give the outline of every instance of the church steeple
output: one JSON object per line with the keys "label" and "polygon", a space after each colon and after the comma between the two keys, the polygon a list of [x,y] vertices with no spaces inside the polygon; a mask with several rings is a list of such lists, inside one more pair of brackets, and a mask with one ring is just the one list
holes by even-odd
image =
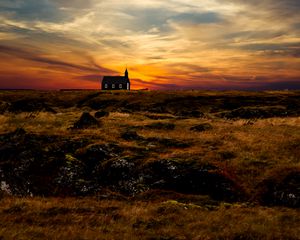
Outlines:
{"label": "church steeple", "polygon": [[126,66],[125,76],[128,80],[128,71]]}

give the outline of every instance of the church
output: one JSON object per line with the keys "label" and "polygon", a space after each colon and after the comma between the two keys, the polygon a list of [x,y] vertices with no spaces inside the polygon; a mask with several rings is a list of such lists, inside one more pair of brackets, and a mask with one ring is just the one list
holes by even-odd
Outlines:
{"label": "church", "polygon": [[130,82],[127,67],[124,76],[104,76],[102,82],[102,90],[130,90]]}

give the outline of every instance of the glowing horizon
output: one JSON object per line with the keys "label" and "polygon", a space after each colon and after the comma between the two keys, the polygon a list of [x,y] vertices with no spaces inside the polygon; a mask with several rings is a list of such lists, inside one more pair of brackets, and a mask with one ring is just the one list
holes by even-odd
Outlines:
{"label": "glowing horizon", "polygon": [[300,2],[296,0],[250,0],[246,2],[241,0],[204,0],[200,1],[188,0],[146,0],[142,1],[132,0],[123,1],[119,0],[38,0],[1,0],[0,5],[0,88],[70,89],[99,89],[102,77],[106,75],[123,75],[127,64],[133,89],[145,88],[154,89],[233,89],[241,90],[288,89],[300,89],[300,22],[299,18]]}

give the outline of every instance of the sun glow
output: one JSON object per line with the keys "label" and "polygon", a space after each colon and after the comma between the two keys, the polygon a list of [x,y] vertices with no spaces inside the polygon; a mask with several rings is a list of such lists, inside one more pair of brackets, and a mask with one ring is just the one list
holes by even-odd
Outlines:
{"label": "sun glow", "polygon": [[290,6],[278,0],[261,2],[255,1],[247,3],[240,1],[203,1],[197,2],[188,0],[164,1],[151,0],[141,1],[130,0],[125,2],[118,0],[101,2],[92,0],[74,2],[41,0],[38,5],[28,1],[17,4],[4,0],[0,4],[0,53],[2,61],[0,67],[0,88],[12,87],[45,88],[98,88],[103,75],[122,75],[127,64],[130,71],[130,77],[135,80],[135,88],[165,89],[208,88],[229,89],[233,88],[244,89],[272,89],[272,83],[281,82],[280,86],[298,88],[300,84],[299,56],[300,48],[300,29],[298,17],[299,4],[293,0]]}

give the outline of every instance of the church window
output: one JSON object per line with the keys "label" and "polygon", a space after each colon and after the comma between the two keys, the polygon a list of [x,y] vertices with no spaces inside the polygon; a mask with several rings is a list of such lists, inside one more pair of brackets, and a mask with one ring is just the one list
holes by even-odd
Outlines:
{"label": "church window", "polygon": [[105,84],[105,88],[108,88],[108,86],[109,85]]}
{"label": "church window", "polygon": [[119,84],[119,88],[122,89],[122,84]]}
{"label": "church window", "polygon": [[115,88],[115,84],[112,84],[112,88],[114,89]]}

